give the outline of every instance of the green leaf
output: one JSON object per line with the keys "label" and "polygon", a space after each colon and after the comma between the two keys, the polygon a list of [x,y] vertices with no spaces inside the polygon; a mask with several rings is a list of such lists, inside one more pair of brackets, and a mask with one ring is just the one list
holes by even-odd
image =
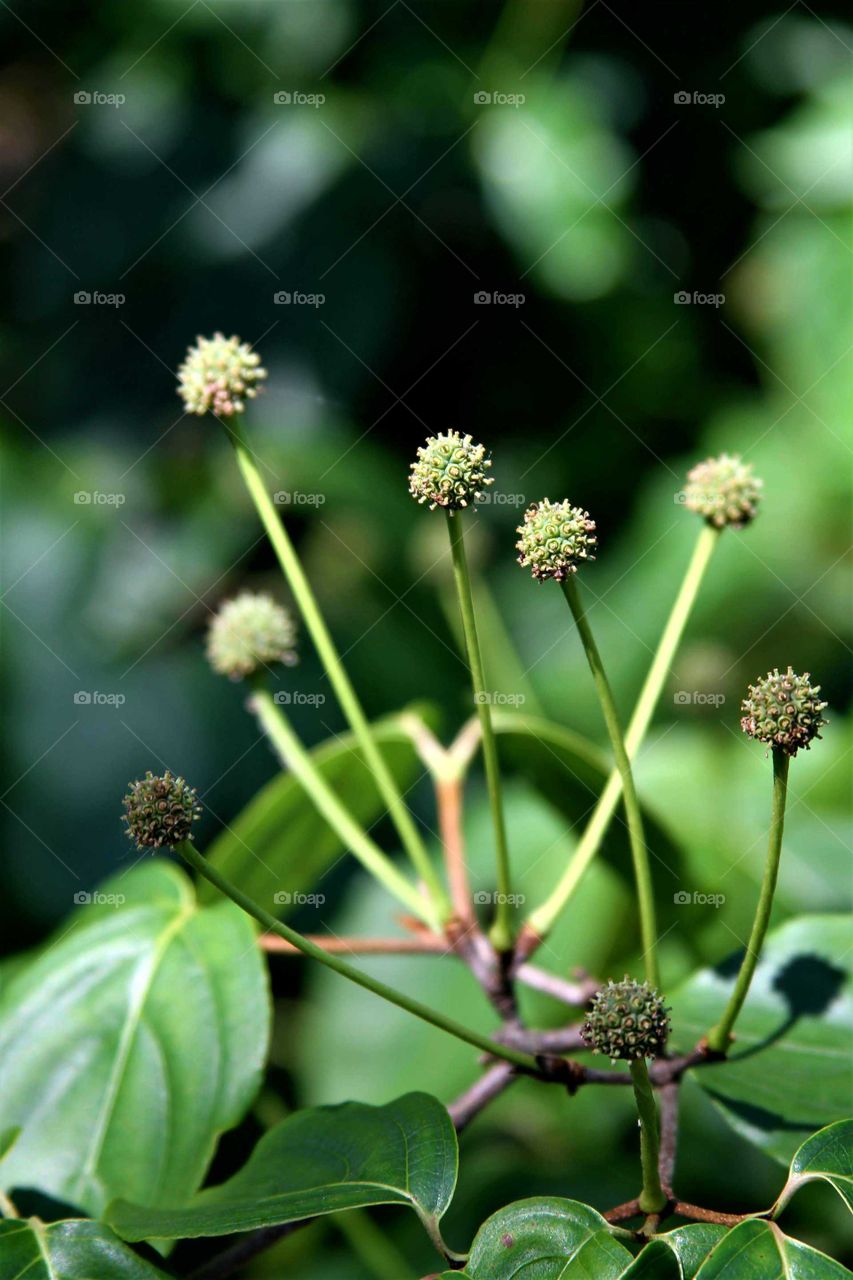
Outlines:
{"label": "green leaf", "polygon": [[124,1239],[175,1238],[222,1235],[370,1205],[399,1204],[412,1206],[434,1241],[440,1241],[438,1223],[451,1200],[456,1181],[458,1156],[455,1132],[446,1109],[430,1095],[412,1092],[380,1108],[354,1102],[299,1111],[274,1127],[261,1139],[244,1168],[226,1183],[200,1192],[185,1208],[151,1210],[121,1200],[109,1208],[107,1220]]}
{"label": "green leaf", "polygon": [[660,1237],[661,1242],[671,1249],[678,1259],[684,1280],[693,1280],[706,1257],[728,1232],[729,1228],[721,1225],[709,1223],[695,1223],[680,1227],[666,1233]]}
{"label": "green leaf", "polygon": [[841,1280],[851,1275],[845,1267],[823,1254],[785,1235],[773,1224],[749,1218],[735,1226],[716,1247],[698,1271],[696,1280]]}
{"label": "green leaf", "polygon": [[477,1233],[466,1268],[473,1280],[510,1280],[523,1274],[542,1280],[584,1280],[594,1275],[595,1280],[617,1280],[632,1262],[631,1253],[616,1240],[607,1223],[595,1210],[578,1202],[556,1198],[536,1198],[516,1202],[499,1211],[487,1220]]}
{"label": "green leaf", "polygon": [[853,1211],[853,1120],[844,1120],[828,1126],[816,1133],[803,1144],[793,1158],[787,1183],[774,1207],[774,1217],[778,1215],[799,1187],[810,1181],[823,1179],[832,1185],[849,1207]]}
{"label": "green leaf", "polygon": [[620,1280],[683,1280],[683,1274],[677,1255],[662,1241],[656,1240],[650,1242],[620,1275]]}
{"label": "green leaf", "polygon": [[15,1280],[26,1275],[26,1280],[154,1280],[167,1280],[165,1273],[144,1261],[122,1243],[104,1225],[91,1221],[68,1220],[45,1225],[36,1219],[0,1221],[0,1280]]}
{"label": "green leaf", "polygon": [[[324,871],[345,851],[342,842],[317,811],[308,794],[291,774],[280,774],[263,787],[206,851],[214,866],[276,915],[287,915],[287,904],[281,905],[280,894],[299,894],[315,885]],[[386,808],[351,734],[342,734],[316,747],[311,754],[318,769],[356,819],[368,827]],[[372,725],[375,740],[399,787],[405,792],[422,769],[410,738],[397,715]],[[201,901],[215,901],[221,895],[206,882],[198,887]]]}
{"label": "green leaf", "polygon": [[[751,1142],[785,1164],[814,1130],[849,1116],[853,1072],[849,1049],[853,1027],[853,998],[850,975],[851,916],[828,914],[802,917],[790,921],[769,935],[746,1001],[735,1027],[736,1039],[727,1062],[699,1067],[691,1076],[709,1094],[735,1129]],[[699,971],[671,996],[675,1047],[687,1050],[717,1021],[732,989],[740,957],[732,957],[717,968]]]}
{"label": "green leaf", "polygon": [[0,1168],[4,1188],[33,1187],[96,1215],[118,1194],[152,1205],[182,1203],[202,1182],[219,1134],[239,1122],[258,1089],[267,1045],[270,1012],[266,973],[250,920],[229,902],[200,910],[187,875],[163,859],[144,863],[107,885],[100,903],[78,909],[66,930],[13,974],[0,996],[0,1127],[19,1124],[22,1134]]}

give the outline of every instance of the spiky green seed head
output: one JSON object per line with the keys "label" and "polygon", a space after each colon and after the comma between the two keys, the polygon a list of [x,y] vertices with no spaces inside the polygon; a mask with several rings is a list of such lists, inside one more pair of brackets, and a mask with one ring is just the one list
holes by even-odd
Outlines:
{"label": "spiky green seed head", "polygon": [[417,450],[417,460],[410,465],[409,492],[421,504],[428,503],[431,510],[439,506],[452,512],[485,500],[485,491],[494,481],[487,473],[492,464],[483,445],[474,442],[470,435],[451,430],[430,438]]}
{"label": "spiky green seed head", "polygon": [[594,552],[596,548],[595,523],[584,509],[573,506],[567,501],[552,503],[546,498],[540,502],[532,504],[525,513],[523,525],[516,528],[521,537],[515,546],[519,553],[518,562],[522,567],[529,567],[534,578],[540,581],[551,579],[561,582],[583,562],[595,559]]}
{"label": "spiky green seed head", "polygon": [[244,410],[246,401],[255,397],[262,388],[258,385],[268,376],[266,370],[260,366],[260,357],[235,335],[227,339],[218,331],[212,338],[198,337],[195,345],[188,348],[187,357],[178,370],[178,393],[183,401],[187,412],[201,416],[208,413],[227,418]]}
{"label": "spiky green seed head", "polygon": [[207,657],[215,672],[236,680],[250,676],[260,668],[279,663],[291,666],[298,661],[295,650],[296,628],[291,614],[269,595],[245,592],[225,602],[211,620],[207,638]]}
{"label": "spiky green seed head", "polygon": [[763,481],[754,476],[752,465],[743,463],[739,455],[724,454],[714,458],[710,458],[694,466],[688,474],[684,497],[685,505],[718,529],[729,525],[735,528],[743,527],[755,517],[762,495]]}
{"label": "spiky green seed head", "polygon": [[783,675],[776,669],[749,687],[748,694],[742,703],[741,727],[747,735],[794,756],[800,748],[808,749],[812,739],[821,737],[819,730],[827,722],[821,714],[828,704],[819,698],[820,686],[811,684],[809,672],[798,676],[790,666]]}
{"label": "spiky green seed head", "polygon": [[172,847],[189,837],[193,823],[202,815],[197,803],[196,792],[183,778],[174,776],[168,770],[161,776],[154,776],[149,770],[143,779],[132,782],[123,802],[125,810],[123,820],[127,825],[127,834],[140,849]]}
{"label": "spiky green seed head", "polygon": [[595,994],[580,1034],[594,1053],[603,1054],[612,1059],[632,1060],[659,1056],[663,1052],[670,1029],[668,1009],[663,1000],[646,982],[633,981],[627,977],[621,982],[610,981]]}

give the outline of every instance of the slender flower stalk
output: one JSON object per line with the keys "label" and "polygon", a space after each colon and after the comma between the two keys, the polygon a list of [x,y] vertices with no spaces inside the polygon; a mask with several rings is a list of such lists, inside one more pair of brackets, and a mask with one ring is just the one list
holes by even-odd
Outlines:
{"label": "slender flower stalk", "polygon": [[318,811],[366,869],[399,901],[434,930],[440,929],[442,923],[433,904],[408,881],[369,836],[341,802],[327,782],[293,729],[286,715],[276,703],[260,677],[255,677],[253,694],[249,704],[283,764],[299,782]]}
{"label": "slender flower stalk", "polygon": [[656,952],[657,929],[653,887],[639,801],[617,711],[610,686],[573,575],[568,575],[561,585],[575,620],[597,691],[621,781],[637,892],[644,963],[647,979],[654,987],[660,983]]}
{"label": "slender flower stalk", "polygon": [[659,1212],[667,1204],[667,1196],[662,1187],[659,1172],[659,1158],[660,1136],[657,1107],[645,1059],[641,1058],[630,1062],[630,1070],[640,1121],[641,1166],[643,1183],[638,1201],[640,1209],[646,1214]]}
{"label": "slender flower stalk", "polygon": [[239,469],[346,718],[352,730],[412,863],[427,887],[436,909],[443,919],[450,915],[450,907],[446,893],[430,860],[427,851],[388,767],[375,743],[366,717],[341,660],[304,571],[278,512],[261,478],[253,455],[248,445],[244,425],[237,414],[228,418],[227,427],[235,452]]}
{"label": "slender flower stalk", "polygon": [[773,785],[768,852],[759,899],[748,943],[733,990],[721,1019],[708,1034],[709,1049],[725,1055],[730,1045],[734,1025],[747,996],[759,959],[769,924],[781,856],[790,759],[801,749],[808,749],[825,723],[822,713],[827,704],[819,698],[820,686],[811,684],[809,673],[799,676],[789,667],[785,673],[774,670],[751,686],[742,705],[742,729],[749,736],[765,743],[772,748],[773,766]]}
{"label": "slender flower stalk", "polygon": [[533,1059],[470,1029],[443,1014],[400,992],[352,966],[340,957],[325,951],[319,946],[277,919],[233,884],[202,856],[189,839],[185,839],[174,847],[190,866],[261,924],[266,930],[290,942],[296,949],[365,989],[488,1055],[501,1059],[525,1071],[536,1071],[536,1065]]}
{"label": "slender flower stalk", "polygon": [[[634,760],[644,740],[708,566],[719,540],[720,529],[707,523],[701,530],[677,596],[664,628],[625,735],[625,746],[630,761]],[[534,910],[526,925],[531,950],[550,932],[598,852],[622,794],[622,774],[614,767],[583,832],[574,854],[560,880],[546,901]]]}
{"label": "slender flower stalk", "polygon": [[490,939],[498,952],[505,953],[511,949],[513,938],[509,858],[497,748],[491,720],[491,712],[485,680],[464,543],[463,515],[461,511],[447,510],[447,520],[455,578],[471,680],[481,728],[485,771],[495,839],[497,886],[498,895]]}

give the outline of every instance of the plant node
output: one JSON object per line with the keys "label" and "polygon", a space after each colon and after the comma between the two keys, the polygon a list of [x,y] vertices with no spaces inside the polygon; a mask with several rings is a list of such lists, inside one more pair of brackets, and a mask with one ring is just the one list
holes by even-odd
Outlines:
{"label": "plant node", "polygon": [[812,740],[821,736],[818,730],[827,723],[821,713],[828,703],[818,698],[821,686],[811,684],[809,673],[797,675],[790,666],[783,675],[776,669],[749,687],[748,696],[743,700],[741,726],[747,735],[794,756],[800,748],[808,749]]}

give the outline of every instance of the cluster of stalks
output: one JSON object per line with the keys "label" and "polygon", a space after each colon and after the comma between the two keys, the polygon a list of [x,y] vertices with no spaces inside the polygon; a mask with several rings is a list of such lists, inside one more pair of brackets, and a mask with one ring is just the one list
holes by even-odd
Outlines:
{"label": "cluster of stalks", "polygon": [[[195,793],[180,779],[147,779],[126,800],[129,833],[141,847],[165,843],[262,926],[259,944],[269,953],[304,954],[481,1052],[481,1078],[448,1108],[458,1131],[521,1076],[563,1086],[571,1095],[584,1085],[633,1086],[641,1123],[642,1188],[636,1198],[604,1215],[613,1223],[641,1218],[637,1233],[648,1237],[668,1215],[732,1225],[740,1218],[684,1203],[673,1192],[680,1084],[686,1072],[725,1058],[766,934],[781,849],[788,761],[821,727],[823,705],[806,677],[773,673],[753,687],[744,705],[744,730],[773,749],[774,783],[769,855],[753,930],[730,1001],[718,1024],[685,1056],[672,1056],[665,1047],[666,1011],[661,999],[654,894],[632,764],[643,742],[708,565],[724,529],[744,527],[756,513],[761,489],[747,465],[728,455],[702,463],[689,474],[682,501],[703,519],[695,546],[626,730],[621,722],[578,584],[578,569],[595,557],[595,525],[583,508],[545,500],[530,507],[520,528],[519,561],[538,582],[556,582],[570,608],[598,697],[615,764],[557,885],[523,922],[517,918],[498,760],[465,548],[466,516],[492,482],[484,447],[453,431],[428,439],[411,468],[410,491],[418,501],[444,511],[476,716],[446,748],[415,715],[403,717],[414,746],[433,780],[444,871],[439,874],[376,742],[281,517],[260,476],[241,411],[265,374],[246,344],[218,335],[191,348],[180,375],[180,390],[189,411],[216,415],[228,434],[236,461],[304,623],[416,877],[406,877],[339,800],[271,693],[265,676],[271,663],[290,660],[293,631],[285,612],[267,597],[242,597],[222,610],[212,625],[209,652],[216,670],[251,681],[250,705],[276,753],[347,847],[400,903],[407,936],[399,938],[344,938],[301,935],[250,898],[201,855],[190,839]],[[632,852],[645,981],[618,984],[631,1034],[624,1040],[595,1038],[595,1008],[614,991],[580,970],[570,979],[548,973],[532,962],[594,858],[621,802]],[[468,966],[497,1014],[499,1027],[487,1037],[361,971],[344,957],[383,954],[450,955]],[[468,768],[481,747],[493,825],[497,889],[495,914],[487,930],[479,923],[467,874],[462,825],[463,791]],[[523,1024],[516,1001],[519,983],[547,993],[572,1012],[562,1028],[538,1031]],[[169,829],[149,830],[153,794],[138,792],[165,783],[172,791]],[[572,1056],[587,1047],[630,1062],[630,1071],[597,1069]],[[646,1034],[656,1018],[659,1037]]]}

